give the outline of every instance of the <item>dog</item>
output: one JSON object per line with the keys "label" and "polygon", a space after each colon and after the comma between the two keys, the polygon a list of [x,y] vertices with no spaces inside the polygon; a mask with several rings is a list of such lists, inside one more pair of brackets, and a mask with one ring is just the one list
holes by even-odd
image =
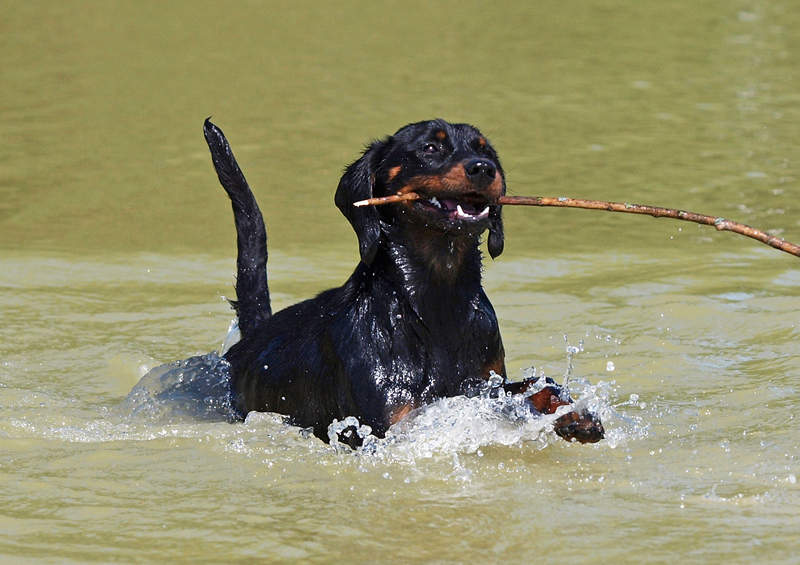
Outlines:
{"label": "dog", "polygon": [[[242,418],[252,410],[285,414],[294,425],[313,429],[314,435],[326,442],[332,420],[353,416],[371,428],[374,435],[384,437],[389,427],[417,408],[443,397],[472,394],[494,374],[502,378],[499,388],[504,393],[525,394],[531,411],[552,414],[558,407],[573,402],[565,391],[551,380],[507,381],[503,345],[495,312],[481,285],[482,257],[479,245],[483,233],[488,231],[487,248],[493,260],[504,251],[502,208],[496,201],[506,192],[505,176],[498,155],[486,137],[474,126],[437,119],[408,124],[389,137],[370,143],[358,160],[346,168],[335,192],[335,203],[357,235],[360,261],[349,279],[341,286],[272,314],[268,289],[266,231],[259,207],[222,131],[207,119],[203,129],[220,182],[231,200],[237,234],[236,312],[242,338],[224,355],[231,368],[231,403]],[[571,441],[596,442],[604,436],[602,424],[594,413],[572,411],[555,420],[555,433]],[[356,200],[414,191],[420,199],[381,206],[354,207]],[[344,430],[338,438],[355,448],[362,441],[352,430]]]}

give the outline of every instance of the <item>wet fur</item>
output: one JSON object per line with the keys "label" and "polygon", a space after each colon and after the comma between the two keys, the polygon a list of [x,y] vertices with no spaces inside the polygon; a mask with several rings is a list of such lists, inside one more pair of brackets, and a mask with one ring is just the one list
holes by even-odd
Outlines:
{"label": "wet fur", "polygon": [[[390,425],[417,407],[441,398],[469,393],[493,371],[505,377],[503,345],[495,312],[481,285],[480,235],[488,230],[488,250],[493,258],[503,251],[504,233],[498,197],[505,194],[505,177],[495,150],[475,127],[438,120],[409,124],[392,136],[370,144],[359,159],[346,169],[335,194],[335,203],[350,222],[358,238],[361,260],[346,283],[272,315],[266,276],[266,233],[258,206],[221,130],[207,120],[203,128],[219,179],[232,201],[238,240],[236,307],[242,338],[225,356],[231,365],[232,404],[242,416],[253,410],[285,413],[295,425],[312,428],[316,436],[327,441],[330,422],[353,415],[382,438]],[[355,208],[353,202],[402,190],[414,190],[443,198],[459,198],[489,206],[489,216],[479,221],[450,221],[443,212],[414,203]],[[588,415],[588,432],[572,433],[572,438],[593,442],[602,437],[602,425]],[[567,403],[564,392],[552,383],[540,404],[551,412],[551,397]],[[535,380],[507,385],[523,393]]]}

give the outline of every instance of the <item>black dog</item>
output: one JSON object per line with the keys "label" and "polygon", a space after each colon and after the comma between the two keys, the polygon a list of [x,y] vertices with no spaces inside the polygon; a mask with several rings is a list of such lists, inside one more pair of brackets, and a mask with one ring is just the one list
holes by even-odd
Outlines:
{"label": "black dog", "polygon": [[[481,234],[488,229],[488,250],[493,259],[503,251],[504,236],[499,197],[505,194],[505,177],[497,155],[487,139],[473,126],[436,120],[406,125],[392,136],[371,144],[357,161],[347,168],[338,185],[334,201],[357,233],[361,261],[345,284],[272,315],[266,275],[266,233],[260,210],[221,130],[206,119],[204,131],[221,184],[232,201],[238,240],[238,253],[235,308],[242,337],[225,356],[231,366],[232,404],[242,416],[253,410],[286,414],[296,426],[312,427],[315,435],[327,442],[331,421],[354,415],[378,436],[413,409],[440,398],[470,393],[493,372],[505,378],[504,352],[495,312],[481,285],[481,254],[478,247]],[[591,443],[603,438],[603,427],[593,414],[571,412],[556,420],[556,432],[563,437]],[[550,382],[529,398],[531,409],[552,414],[558,406],[572,402],[561,388]],[[422,195],[422,199],[376,207],[354,208],[354,201],[409,191]],[[534,385],[536,379],[501,385],[505,390],[520,394]],[[352,433],[346,441],[359,443]]]}

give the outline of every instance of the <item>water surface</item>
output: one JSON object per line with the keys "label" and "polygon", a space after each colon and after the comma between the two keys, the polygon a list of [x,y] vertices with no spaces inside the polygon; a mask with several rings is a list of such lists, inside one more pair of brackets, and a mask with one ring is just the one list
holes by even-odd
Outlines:
{"label": "water surface", "polygon": [[585,211],[507,209],[505,254],[486,265],[485,286],[499,316],[512,378],[531,367],[560,379],[567,370],[567,346],[581,346],[572,370],[608,412],[609,441],[571,446],[539,428],[518,426],[479,402],[436,404],[372,453],[337,451],[268,415],[254,415],[244,423],[139,418],[120,411],[122,400],[148,368],[219,348],[232,315],[223,297],[233,295],[234,235],[229,205],[213,174],[200,128],[208,114],[225,130],[266,216],[270,239],[270,280],[275,307],[282,307],[346,280],[357,259],[355,239],[331,200],[340,173],[365,143],[410,122],[435,116],[478,124],[499,150],[512,193],[577,196],[670,206],[730,217],[800,241],[796,125],[800,120],[798,10],[791,2],[621,2],[400,5],[243,3],[226,7],[186,2],[66,5],[12,3],[0,27],[5,63],[0,71],[0,312],[0,556],[7,561],[376,561],[742,562],[796,562],[800,501],[797,410],[800,381],[800,268],[797,259],[733,235],[690,224]]}

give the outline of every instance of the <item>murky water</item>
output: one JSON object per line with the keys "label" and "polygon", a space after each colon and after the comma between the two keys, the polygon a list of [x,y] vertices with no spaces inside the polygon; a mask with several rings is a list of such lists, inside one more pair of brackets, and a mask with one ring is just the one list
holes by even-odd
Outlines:
{"label": "murky water", "polygon": [[567,345],[583,347],[573,360],[574,384],[605,411],[609,439],[594,445],[571,445],[487,399],[443,401],[422,411],[365,453],[336,450],[269,415],[251,415],[245,423],[125,410],[124,398],[148,368],[219,349],[232,315],[222,297],[233,294],[234,234],[229,206],[213,174],[200,128],[208,114],[225,130],[265,212],[270,238],[270,279],[276,308],[345,281],[356,262],[355,238],[331,202],[339,174],[364,143],[408,122],[435,116],[478,124],[499,149],[512,193],[579,196],[666,205],[734,218],[800,241],[797,124],[800,120],[799,9],[789,1],[478,5],[320,5],[154,3],[10,4],[0,25],[4,63],[0,70],[0,414],[0,555],[6,561],[211,561],[664,562],[798,562],[800,446],[800,262],[749,240],[691,224],[582,211],[508,209],[506,253],[486,266],[485,284],[499,317],[512,376],[531,368],[560,379],[567,370]]}

